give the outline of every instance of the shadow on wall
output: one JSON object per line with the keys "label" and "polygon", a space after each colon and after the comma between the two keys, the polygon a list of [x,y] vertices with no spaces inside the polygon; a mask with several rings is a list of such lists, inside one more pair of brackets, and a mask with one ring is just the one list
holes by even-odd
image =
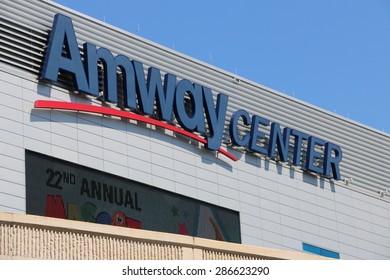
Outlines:
{"label": "shadow on wall", "polygon": [[[104,117],[93,114],[80,114],[73,112],[65,112],[65,113],[73,116],[77,116],[77,122],[87,125],[95,125],[102,126],[127,133],[128,132],[140,135],[142,137],[153,138],[166,143],[170,146],[173,144],[190,153],[194,153],[201,157],[202,162],[206,164],[216,164],[225,169],[233,173],[233,167],[228,160],[221,158],[220,159],[217,151],[209,151],[205,154],[203,145],[182,135],[163,128],[157,127],[141,122],[124,120],[114,117]],[[51,110],[46,110],[32,109],[30,117],[30,122],[46,122],[52,120],[53,114]],[[52,93],[52,85],[40,80],[37,87],[37,94],[46,98],[53,98]],[[90,105],[94,105],[89,98],[84,95],[79,95],[69,94],[70,102],[83,103],[87,103]],[[67,123],[74,123],[76,119],[64,117],[63,113],[60,122]],[[241,155],[238,151],[231,149],[231,152],[236,155]],[[101,106],[106,106],[104,102],[102,102]]]}
{"label": "shadow on wall", "polygon": [[319,187],[322,189],[325,189],[325,186],[326,180],[329,180],[330,186],[332,192],[335,192],[335,185],[333,181],[322,177],[318,177],[318,176],[308,172],[304,171],[303,174],[303,181],[314,186]]}
{"label": "shadow on wall", "polygon": [[269,159],[249,153],[245,153],[245,163],[261,168],[269,172],[273,172],[270,169],[271,164],[276,164],[276,170],[279,175],[282,175],[288,169],[290,179],[294,179],[297,172],[303,172],[303,182],[311,185],[315,187],[320,187],[321,189],[325,189],[326,183],[329,180],[330,188],[332,192],[336,192],[335,187],[334,181],[323,177],[321,177],[316,174],[303,170],[298,167],[291,166],[287,166],[284,164],[280,164]]}
{"label": "shadow on wall", "polygon": [[[178,134],[166,132],[164,128],[154,128],[142,122],[138,123],[134,126],[126,124],[132,124],[127,122],[118,122],[120,119],[103,118],[102,122],[96,124],[117,130],[139,134],[143,136],[151,137],[167,143],[176,145],[190,153],[198,154],[201,157],[202,163],[210,165],[214,163],[232,173],[234,168],[231,163],[218,157],[218,152],[208,151],[208,153],[203,152],[204,147],[197,142]],[[272,172],[271,165],[276,164],[276,171],[280,176],[288,169],[290,179],[294,179],[298,168],[300,171],[299,167],[288,166],[258,155],[229,147],[226,149],[235,156],[240,159],[244,157],[245,163],[249,164],[258,168],[263,168],[267,171]],[[324,189],[328,179],[324,178],[303,170],[303,182]],[[36,122],[50,120],[50,111],[42,110],[33,110],[30,118],[32,122]],[[52,94],[52,86],[40,80],[37,87],[37,94],[50,98]],[[72,102],[89,101],[87,102],[92,103],[85,95],[75,95],[69,94],[70,100]],[[335,183],[330,179],[330,187],[332,192],[335,192]],[[87,121],[89,118],[85,116],[86,124],[95,125],[94,122]],[[77,115],[81,122],[85,118]],[[64,118],[64,122],[73,120]],[[105,106],[103,101],[102,106]]]}

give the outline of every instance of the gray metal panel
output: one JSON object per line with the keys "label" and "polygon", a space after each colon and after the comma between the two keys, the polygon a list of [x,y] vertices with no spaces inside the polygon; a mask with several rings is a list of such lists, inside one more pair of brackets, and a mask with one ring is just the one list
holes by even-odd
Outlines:
{"label": "gray metal panel", "polygon": [[371,192],[377,192],[384,189],[390,190],[390,135],[368,127],[303,102],[242,78],[159,45],[66,8],[50,1],[35,1],[13,0],[15,1],[0,1],[1,32],[0,61],[31,72],[38,75],[41,65],[45,44],[55,13],[61,13],[72,18],[80,45],[85,42],[91,42],[101,47],[105,47],[117,54],[123,54],[131,59],[138,60],[144,63],[145,67],[153,66],[159,68],[163,74],[168,72],[208,87],[212,89],[214,93],[221,92],[229,96],[228,117],[237,109],[245,108],[249,113],[259,115],[273,121],[338,144],[343,149],[344,157],[340,167],[343,178],[353,178],[352,187]]}

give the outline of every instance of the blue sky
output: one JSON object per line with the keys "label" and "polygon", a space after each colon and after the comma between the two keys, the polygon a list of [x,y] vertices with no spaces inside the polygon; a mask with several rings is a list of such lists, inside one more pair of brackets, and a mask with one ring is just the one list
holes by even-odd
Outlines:
{"label": "blue sky", "polygon": [[390,134],[390,0],[244,0],[240,1],[204,0],[189,1],[185,0],[150,0],[146,1],[124,0],[54,0],[58,3],[130,32],[185,54],[299,99]]}

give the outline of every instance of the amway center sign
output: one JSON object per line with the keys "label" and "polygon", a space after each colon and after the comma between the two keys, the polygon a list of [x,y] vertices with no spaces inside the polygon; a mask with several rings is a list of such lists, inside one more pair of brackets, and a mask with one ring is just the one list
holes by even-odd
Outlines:
{"label": "amway center sign", "polygon": [[[72,75],[75,88],[80,92],[97,97],[99,96],[99,61],[103,64],[104,72],[104,82],[103,97],[105,102],[118,104],[118,100],[123,100],[121,110],[105,107],[75,103],[41,100],[35,101],[35,108],[46,108],[98,113],[131,119],[161,127],[174,131],[204,144],[206,148],[212,151],[218,151],[232,160],[237,161],[236,157],[221,147],[224,132],[228,102],[228,96],[222,93],[217,93],[215,103],[211,89],[185,79],[178,80],[174,74],[166,73],[162,82],[160,70],[149,66],[146,79],[143,64],[120,54],[115,56],[107,49],[87,42],[83,44],[84,60],[81,56],[71,18],[56,13],[54,19],[42,70],[41,79],[57,83],[61,71]],[[317,173],[327,178],[341,179],[339,164],[342,159],[342,151],[339,146],[292,128],[286,127],[282,130],[279,123],[270,121],[258,115],[251,116],[246,110],[240,109],[233,113],[229,121],[229,134],[232,144],[238,147],[244,147],[253,152],[258,153],[283,162],[287,162],[290,145],[293,151],[292,162],[293,166],[303,166],[306,170]],[[123,94],[117,90],[117,68],[121,69],[123,84]],[[171,124],[174,115],[180,127]],[[269,140],[264,132],[263,129],[269,129]],[[267,140],[268,146],[260,144],[261,140]],[[303,150],[306,149],[306,156],[302,158]],[[190,109],[186,103],[189,95]],[[244,131],[239,128],[243,126],[247,129]]]}

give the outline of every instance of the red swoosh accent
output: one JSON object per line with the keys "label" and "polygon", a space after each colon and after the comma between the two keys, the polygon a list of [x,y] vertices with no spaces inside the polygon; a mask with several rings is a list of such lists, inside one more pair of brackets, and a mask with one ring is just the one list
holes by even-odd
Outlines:
{"label": "red swoosh accent", "polygon": [[[165,123],[161,121],[144,116],[140,115],[130,112],[104,107],[90,105],[70,102],[55,101],[45,100],[36,100],[33,108],[66,110],[83,112],[94,113],[119,117],[134,120],[164,128],[185,136],[189,138],[207,145],[207,140],[185,130],[175,126]],[[227,151],[220,148],[217,151],[234,161],[239,160],[237,158]]]}

